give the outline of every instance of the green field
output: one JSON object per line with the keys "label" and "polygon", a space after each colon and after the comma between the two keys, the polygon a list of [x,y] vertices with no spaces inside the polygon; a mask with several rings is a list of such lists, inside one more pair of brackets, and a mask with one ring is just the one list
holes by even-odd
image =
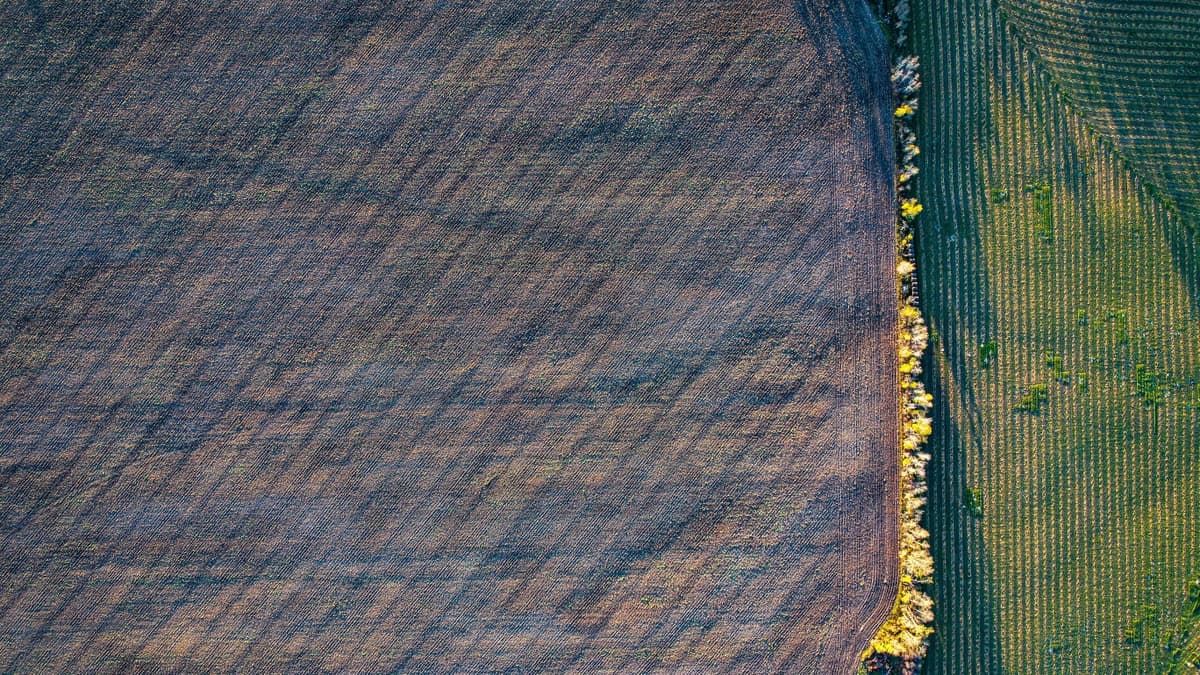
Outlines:
{"label": "green field", "polygon": [[921,0],[914,5],[913,48],[922,60],[922,104],[917,125],[923,159],[916,192],[926,207],[917,236],[922,303],[934,335],[927,373],[936,402],[927,521],[938,569],[934,589],[937,616],[927,673],[1084,672],[1122,673],[1193,672],[1186,662],[1200,657],[1200,626],[1188,597],[1188,582],[1200,575],[1200,281],[1197,271],[1200,169],[1200,4],[1180,2]]}

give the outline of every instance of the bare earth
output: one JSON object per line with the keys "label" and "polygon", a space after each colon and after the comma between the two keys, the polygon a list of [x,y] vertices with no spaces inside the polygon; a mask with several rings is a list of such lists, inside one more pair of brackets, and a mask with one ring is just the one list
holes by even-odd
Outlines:
{"label": "bare earth", "polygon": [[367,2],[110,2],[0,4],[0,592],[0,671],[62,671],[747,672],[848,672],[893,601],[896,571],[896,403],[890,102],[882,37],[863,0],[780,2],[415,2],[393,7]]}

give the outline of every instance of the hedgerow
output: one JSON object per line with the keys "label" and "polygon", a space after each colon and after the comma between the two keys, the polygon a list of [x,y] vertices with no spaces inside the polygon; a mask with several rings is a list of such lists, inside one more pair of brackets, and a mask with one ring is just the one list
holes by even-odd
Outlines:
{"label": "hedgerow", "polygon": [[[899,586],[893,609],[863,655],[868,670],[899,670],[906,673],[917,672],[926,653],[928,638],[932,635],[933,601],[922,589],[932,582],[934,572],[927,531],[920,525],[925,504],[925,472],[930,456],[923,448],[932,431],[931,417],[932,398],[920,381],[922,355],[928,344],[928,332],[919,308],[912,226],[924,208],[911,194],[911,180],[919,173],[914,160],[920,152],[910,121],[918,110],[919,62],[914,55],[902,55],[894,61],[891,77],[896,103],[894,119],[898,166],[897,175],[897,274],[900,287],[897,354],[898,359],[900,422]],[[894,52],[905,49],[909,19],[908,0],[897,0],[890,13]]]}

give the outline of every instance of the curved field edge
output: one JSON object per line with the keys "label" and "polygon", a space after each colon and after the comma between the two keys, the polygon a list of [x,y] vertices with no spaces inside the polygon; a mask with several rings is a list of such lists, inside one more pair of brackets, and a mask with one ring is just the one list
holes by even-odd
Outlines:
{"label": "curved field edge", "polygon": [[1188,584],[1200,571],[1200,445],[1200,312],[1197,308],[1196,234],[1069,101],[1053,75],[1026,47],[995,1],[929,0],[914,5],[914,46],[923,63],[925,105],[917,126],[926,147],[916,195],[930,207],[917,234],[925,313],[931,325],[931,391],[935,397],[928,521],[940,576],[932,591],[938,609],[927,667],[930,672],[1181,672],[1196,660],[1196,617],[1189,604]]}
{"label": "curved field edge", "polygon": [[1195,228],[1200,222],[1200,113],[1200,67],[1200,4],[1175,2],[1130,3],[1123,0],[1041,0],[1035,3],[1000,0],[999,9],[1023,50],[1053,82],[1058,97],[1078,117],[1083,126],[1106,142],[1127,164],[1149,193]]}

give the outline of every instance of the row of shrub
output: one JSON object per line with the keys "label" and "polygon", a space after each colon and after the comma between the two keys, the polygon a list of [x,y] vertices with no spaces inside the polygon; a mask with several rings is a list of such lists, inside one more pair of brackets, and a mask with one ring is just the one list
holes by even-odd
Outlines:
{"label": "row of shrub", "polygon": [[[918,672],[932,632],[933,602],[923,589],[932,582],[933,564],[927,533],[921,524],[925,503],[925,472],[930,456],[923,448],[932,430],[929,414],[933,402],[920,381],[922,355],[928,344],[928,332],[920,311],[912,228],[924,207],[911,195],[911,180],[919,173],[914,161],[920,151],[910,122],[918,107],[919,63],[916,55],[897,56],[890,75],[896,102],[894,118],[897,159],[897,272],[899,284],[898,358],[901,432],[900,445],[899,588],[892,611],[864,653],[864,664],[868,670],[910,673]],[[908,0],[897,0],[890,13],[893,52],[900,53],[906,48],[910,9]]]}

